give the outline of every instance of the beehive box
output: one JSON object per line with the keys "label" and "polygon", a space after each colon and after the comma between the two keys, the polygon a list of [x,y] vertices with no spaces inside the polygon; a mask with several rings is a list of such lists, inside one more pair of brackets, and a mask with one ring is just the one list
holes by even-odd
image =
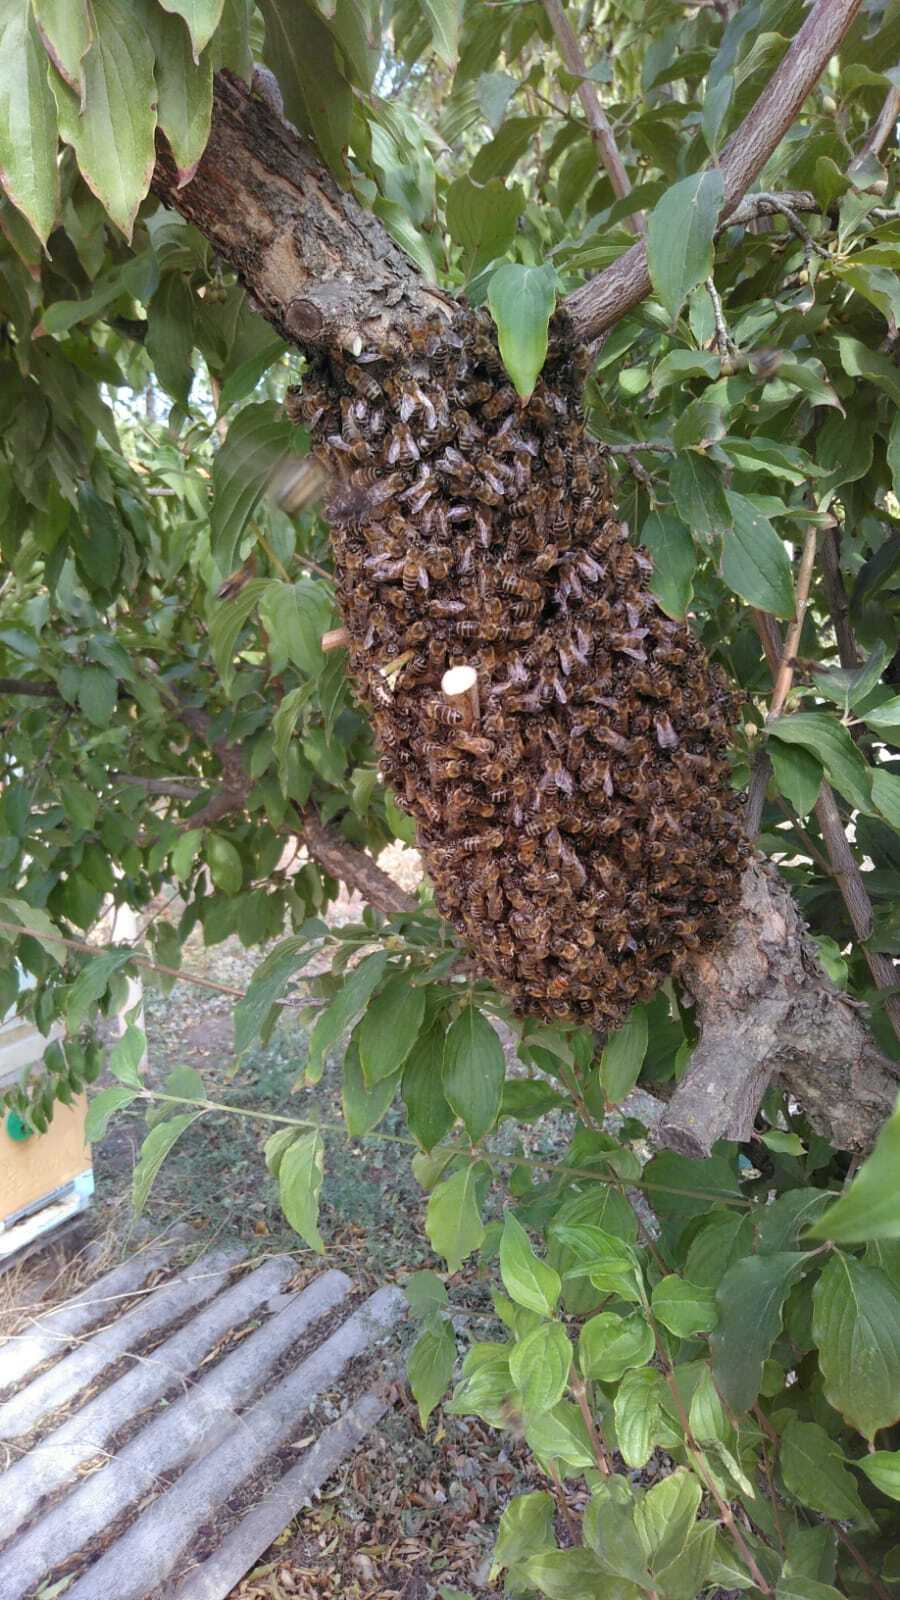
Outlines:
{"label": "beehive box", "polygon": [[[44,1135],[28,1129],[14,1113],[4,1114],[0,1128],[0,1265],[34,1239],[56,1227],[85,1207],[94,1189],[90,1152],[85,1140],[86,1096],[80,1095],[70,1107],[57,1103],[52,1121]],[[25,1018],[11,1017],[0,1023],[0,1091],[18,1083],[28,1066],[40,1062],[47,1042]]]}

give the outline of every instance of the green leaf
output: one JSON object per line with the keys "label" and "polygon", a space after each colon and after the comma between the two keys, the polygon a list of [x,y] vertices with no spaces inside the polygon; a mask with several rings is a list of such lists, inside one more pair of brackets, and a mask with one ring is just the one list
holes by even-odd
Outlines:
{"label": "green leaf", "polygon": [[731,515],[731,527],[724,534],[721,561],[721,576],[728,587],[749,604],[783,619],[794,616],[794,599],[791,565],[783,542],[765,516],[743,495],[727,489],[725,493]]}
{"label": "green leaf", "polygon": [[517,1343],[513,1349],[509,1359],[510,1374],[520,1397],[523,1411],[528,1418],[552,1409],[561,1399],[567,1387],[573,1355],[572,1346],[562,1326],[553,1320],[541,1323]]}
{"label": "green leaf", "polygon": [[713,242],[723,198],[723,178],[718,168],[695,173],[677,183],[664,194],[647,219],[647,247],[648,267],[655,292],[673,319],[677,316],[688,294],[711,275],[714,255]]}
{"label": "green leaf", "polygon": [[505,254],[515,236],[517,223],[525,205],[525,193],[518,184],[509,189],[501,178],[495,176],[483,185],[475,184],[468,175],[463,175],[452,184],[447,192],[446,221],[451,240],[462,248],[461,269],[465,278],[469,279],[492,261]]}
{"label": "green leaf", "polygon": [[726,428],[722,406],[702,395],[688,402],[672,425],[671,436],[673,444],[680,450],[691,448],[705,449],[708,445],[723,437]]}
{"label": "green leaf", "polygon": [[607,1039],[602,1052],[600,1066],[600,1079],[607,1104],[618,1105],[633,1089],[638,1079],[646,1053],[648,1041],[648,1016],[646,1006],[636,1005],[631,1011],[623,1024]]}
{"label": "green leaf", "polygon": [[900,1293],[882,1270],[835,1252],[813,1290],[813,1336],[818,1349],[826,1399],[844,1418],[846,1422],[871,1441],[878,1430],[892,1425],[900,1415]]}
{"label": "green leaf", "polygon": [[301,579],[292,584],[273,579],[267,587],[260,605],[261,614],[277,651],[310,677],[317,677],[323,668],[324,658],[321,647],[321,636],[328,628],[332,615],[332,599],[328,586],[314,579]]}
{"label": "green leaf", "polygon": [[801,1504],[827,1517],[871,1528],[872,1522],[859,1497],[856,1481],[844,1464],[843,1454],[837,1442],[818,1424],[792,1417],[783,1431],[779,1451],[779,1460],[786,1487]]}
{"label": "green leaf", "polygon": [[436,1021],[419,1035],[407,1058],[403,1069],[401,1092],[406,1107],[410,1130],[424,1150],[430,1151],[438,1144],[455,1120],[455,1116],[444,1095],[441,1076],[444,1052],[444,1032],[440,1022]]}
{"label": "green leaf", "polygon": [[412,1315],[420,1320],[434,1312],[446,1310],[448,1305],[448,1298],[446,1288],[436,1273],[428,1270],[422,1270],[412,1274],[403,1287]]}
{"label": "green leaf", "polygon": [[104,1138],[110,1118],[117,1111],[132,1103],[136,1093],[125,1085],[116,1084],[100,1091],[90,1099],[85,1122],[84,1136],[87,1143],[97,1143]]}
{"label": "green leaf", "polygon": [[801,819],[808,815],[814,806],[820,791],[824,775],[822,765],[812,752],[800,745],[785,744],[776,738],[769,743],[768,750],[772,763],[775,782],[780,793],[785,796]]}
{"label": "green leaf", "polygon": [[650,581],[650,587],[664,613],[680,621],[684,620],[693,596],[693,579],[696,568],[696,555],[690,531],[679,518],[666,511],[658,511],[648,514],[641,531],[641,542],[653,559],[653,571]]}
{"label": "green leaf", "polygon": [[203,1112],[190,1112],[175,1116],[157,1125],[149,1132],[142,1145],[139,1158],[134,1170],[132,1184],[132,1203],[135,1214],[141,1215],[156,1177],[165,1159],[183,1132],[202,1116]]}
{"label": "green leaf", "polygon": [[619,1385],[613,1404],[616,1432],[620,1454],[628,1467],[639,1468],[645,1465],[652,1451],[662,1416],[662,1398],[666,1391],[661,1374],[653,1368],[645,1367],[625,1373]]}
{"label": "green leaf", "polygon": [[451,70],[455,67],[458,55],[458,42],[460,25],[461,5],[460,0],[422,0],[422,7],[429,23],[434,49],[440,60]]}
{"label": "green leaf", "polygon": [[319,12],[304,0],[259,0],[266,27],[265,60],[274,72],[284,99],[285,114],[300,130],[311,137],[323,159],[340,182],[346,182],[345,152],[350,140],[353,103],[351,89],[340,70],[334,40]]}
{"label": "green leaf", "polygon": [[892,1499],[900,1500],[900,1451],[877,1451],[853,1461],[854,1466],[865,1474],[876,1489]]}
{"label": "green leaf", "polygon": [[[47,62],[27,0],[6,0],[0,15],[0,180],[7,194],[45,245],[56,218],[59,190],[58,182],[56,110],[48,79]],[[74,11],[76,0],[68,0]]]}
{"label": "green leaf", "polygon": [[873,808],[870,787],[872,774],[845,727],[825,712],[802,712],[779,717],[769,727],[770,736],[783,743],[798,744],[809,750],[822,764],[829,779],[854,808],[867,812]]}
{"label": "green leaf", "polygon": [[828,1239],[841,1244],[861,1243],[876,1240],[900,1238],[900,1112],[900,1098],[895,1111],[882,1128],[871,1153],[860,1168],[848,1189],[815,1223],[806,1235],[807,1239]]}
{"label": "green leaf", "polygon": [[205,853],[213,883],[225,894],[231,896],[238,894],[243,884],[243,867],[239,853],[229,841],[219,834],[209,833],[206,838]]}
{"label": "green leaf", "polygon": [[118,688],[115,678],[102,667],[90,665],[82,669],[79,680],[78,695],[78,703],[88,720],[97,727],[107,727],[117,705]]}
{"label": "green leaf", "polygon": [[125,949],[106,951],[90,960],[79,974],[69,991],[66,1001],[66,1021],[70,1033],[75,1034],[91,1015],[108,988],[110,977],[132,959],[132,951]]}
{"label": "green leaf", "polygon": [[780,1329],[783,1303],[791,1286],[811,1264],[809,1256],[799,1253],[780,1252],[765,1256],[749,1256],[735,1263],[721,1280],[716,1295],[720,1323],[711,1338],[713,1369],[717,1385],[726,1403],[737,1412],[749,1410],[759,1393],[763,1364]]}
{"label": "green leaf", "polygon": [[871,772],[872,799],[879,812],[894,829],[900,831],[900,776],[885,771],[877,767]]}
{"label": "green leaf", "polygon": [[476,1142],[495,1124],[500,1109],[505,1069],[503,1050],[496,1032],[481,1012],[468,1004],[451,1025],[445,1039],[442,1075],[443,1091],[448,1103],[463,1122],[472,1141]]}
{"label": "green leaf", "polygon": [[410,1351],[407,1363],[407,1374],[411,1390],[418,1405],[420,1424],[424,1430],[430,1416],[449,1388],[456,1356],[456,1344],[451,1324],[445,1318],[433,1317],[429,1326],[421,1333]]}
{"label": "green leaf", "polygon": [[84,86],[83,108],[78,95],[55,74],[51,79],[57,104],[60,137],[73,148],[84,180],[130,243],[138,207],[148,190],[155,163],[156,96],[153,75],[154,56],[145,28],[140,22],[124,23],[118,0],[91,0],[96,36],[83,60]]}
{"label": "green leaf", "polygon": [[[217,452],[213,465],[210,519],[213,558],[223,576],[231,572],[236,563],[239,546],[247,525],[275,470],[289,450],[294,429],[274,402],[266,401],[246,406],[231,422],[226,439]],[[255,580],[257,596],[268,584],[268,580]],[[246,589],[236,598],[243,601]]]}
{"label": "green leaf", "polygon": [[863,719],[869,727],[877,731],[889,731],[900,728],[900,696],[895,696],[880,705],[862,713]]}
{"label": "green leaf", "polygon": [[380,950],[365,957],[350,973],[335,997],[318,1016],[310,1036],[307,1073],[312,1081],[317,1081],[326,1052],[355,1021],[364,1010],[372,993],[381,981],[389,960],[388,951]]}
{"label": "green leaf", "polygon": [[168,16],[154,7],[146,15],[155,56],[155,75],[158,93],[158,121],[169,142],[175,160],[179,186],[189,181],[195,172],[208,141],[211,122],[213,79],[211,54],[204,54],[197,61],[188,31],[177,16]]}
{"label": "green leaf", "polygon": [[426,1231],[435,1252],[446,1259],[450,1272],[456,1272],[468,1255],[481,1246],[485,1233],[480,1214],[479,1195],[484,1168],[481,1163],[471,1163],[435,1187],[429,1199],[426,1215]]}
{"label": "green leaf", "polygon": [[488,292],[488,306],[497,328],[500,352],[509,375],[521,399],[529,399],[547,355],[549,322],[556,300],[556,271],[549,263],[539,267],[510,263],[501,267],[491,277]]}
{"label": "green leaf", "polygon": [[842,1594],[831,1585],[806,1576],[783,1573],[776,1586],[775,1593],[775,1600],[843,1600]]}
{"label": "green leaf", "polygon": [[[92,41],[93,33],[87,0],[32,0],[32,11],[38,33],[56,69],[71,88],[81,94],[83,86],[83,59]],[[50,91],[48,82],[46,87],[48,96]]]}
{"label": "green leaf", "polygon": [[190,35],[195,60],[197,60],[218,26],[222,16],[224,0],[158,0],[163,9],[184,19]]}
{"label": "green leaf", "polygon": [[545,1460],[561,1462],[575,1472],[595,1465],[593,1448],[580,1411],[572,1402],[562,1400],[554,1409],[529,1420],[525,1432],[526,1442],[537,1455]]}
{"label": "green leaf", "polygon": [[146,1053],[146,1037],[142,1030],[129,1021],[110,1052],[108,1060],[109,1070],[126,1086],[135,1090],[141,1090],[144,1086],[138,1069]]}
{"label": "green leaf", "polygon": [[297,933],[279,942],[254,971],[246,992],[234,1008],[235,1054],[242,1055],[260,1035],[274,1005],[282,995],[287,984],[320,950],[322,940],[328,936],[327,925],[317,919],[310,919]]}
{"label": "green leaf", "polygon": [[640,1301],[642,1293],[642,1277],[636,1254],[626,1241],[593,1224],[571,1225],[557,1222],[552,1229],[553,1236],[561,1244],[574,1252],[578,1265],[565,1273],[566,1278],[589,1277],[595,1287],[630,1301]]}
{"label": "green leaf", "polygon": [[706,540],[728,533],[732,526],[732,514],[722,482],[720,471],[714,464],[695,452],[684,452],[675,460],[670,479],[670,486],[678,515],[696,537]]}
{"label": "green leaf", "polygon": [[709,1288],[702,1288],[675,1274],[669,1274],[654,1287],[651,1304],[654,1316],[679,1338],[688,1338],[699,1332],[708,1331],[715,1327],[718,1317],[714,1291]]}
{"label": "green leaf", "polygon": [[641,1312],[624,1317],[612,1312],[603,1312],[587,1321],[581,1329],[578,1348],[579,1365],[584,1377],[605,1382],[617,1382],[627,1370],[645,1366],[652,1356],[655,1347],[652,1329]]}
{"label": "green leaf", "polygon": [[185,882],[193,870],[203,835],[203,829],[190,829],[181,835],[171,852],[171,864],[172,872],[179,882]]}
{"label": "green leaf", "polygon": [[660,1572],[678,1555],[694,1528],[704,1489],[696,1476],[686,1468],[679,1468],[654,1485],[637,1502],[634,1519],[637,1532],[653,1571]]}
{"label": "green leaf", "polygon": [[488,1581],[492,1584],[502,1570],[515,1566],[535,1554],[554,1547],[555,1541],[554,1529],[555,1505],[552,1496],[545,1492],[532,1492],[514,1497],[506,1507],[501,1517]]}
{"label": "green leaf", "polygon": [[761,1142],[769,1149],[775,1153],[784,1154],[798,1157],[804,1154],[805,1147],[801,1138],[797,1134],[775,1129],[771,1129],[760,1135]]}
{"label": "green leaf", "polygon": [[640,1592],[632,1583],[609,1578],[597,1557],[591,1551],[575,1547],[564,1550],[549,1550],[530,1557],[522,1563],[517,1572],[528,1585],[550,1600],[602,1600],[640,1600]]}
{"label": "green leaf", "polygon": [[390,979],[383,989],[367,1008],[358,1033],[360,1063],[367,1088],[371,1088],[382,1080],[398,1072],[407,1058],[419,1034],[425,1012],[426,990],[410,986],[409,973],[400,973]]}
{"label": "green leaf", "polygon": [[527,1234],[512,1212],[506,1209],[500,1245],[500,1272],[506,1291],[517,1304],[544,1316],[552,1315],[560,1293],[561,1283],[558,1273],[538,1257],[532,1248]]}
{"label": "green leaf", "polygon": [[900,405],[900,375],[890,357],[881,351],[870,349],[855,339],[840,335],[836,340],[843,369],[850,376],[870,380],[889,395],[895,405]]}
{"label": "green leaf", "polygon": [[280,1203],[288,1223],[313,1250],[320,1254],[324,1254],[324,1246],[318,1227],[319,1200],[324,1168],[324,1142],[319,1131],[312,1131],[293,1142],[281,1156],[278,1172]]}
{"label": "green leaf", "polygon": [[342,1066],[342,1103],[344,1118],[348,1133],[352,1138],[361,1137],[372,1130],[382,1119],[394,1098],[399,1084],[399,1066],[393,1074],[385,1076],[369,1085],[366,1080],[361,1067],[358,1042],[355,1037],[349,1042]]}
{"label": "green leaf", "polygon": [[635,1499],[630,1483],[615,1473],[594,1484],[591,1498],[584,1512],[583,1525],[583,1541],[598,1557],[605,1571],[611,1575],[629,1580],[645,1588],[651,1588],[651,1578],[645,1557],[644,1546],[635,1526]]}

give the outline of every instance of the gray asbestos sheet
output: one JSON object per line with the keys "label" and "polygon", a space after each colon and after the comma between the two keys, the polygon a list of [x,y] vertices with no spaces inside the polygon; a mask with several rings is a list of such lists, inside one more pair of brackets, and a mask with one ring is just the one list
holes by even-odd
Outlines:
{"label": "gray asbestos sheet", "polygon": [[381,1289],[298,1366],[239,1418],[216,1448],[185,1471],[171,1488],[158,1497],[92,1567],[66,1591],[66,1600],[145,1600],[159,1595],[163,1585],[182,1564],[203,1525],[213,1519],[235,1489],[302,1427],[301,1417],[323,1391],[335,1385],[347,1364],[381,1340],[403,1314],[406,1300],[400,1290],[390,1287]]}
{"label": "gray asbestos sheet", "polygon": [[[47,1413],[70,1400],[114,1361],[125,1354],[140,1349],[141,1343],[158,1330],[212,1298],[222,1287],[226,1274],[246,1254],[240,1247],[207,1254],[182,1270],[177,1276],[151,1292],[126,1313],[83,1342],[60,1361],[0,1406],[0,1439],[9,1439],[32,1430]],[[0,1511],[0,1527],[4,1520]]]}
{"label": "gray asbestos sheet", "polygon": [[0,1526],[16,1528],[28,1517],[42,1498],[70,1479],[81,1465],[103,1452],[109,1439],[126,1423],[177,1383],[185,1383],[206,1355],[222,1337],[278,1295],[294,1269],[291,1259],[283,1256],[267,1262],[216,1297],[209,1306],[148,1355],[140,1358],[116,1381],[98,1393],[65,1422],[46,1435],[0,1477]]}
{"label": "gray asbestos sheet", "polygon": [[[236,1412],[263,1384],[277,1361],[309,1328],[344,1299],[352,1287],[349,1277],[338,1271],[329,1271],[311,1283],[166,1409],[156,1414],[103,1468],[83,1479],[0,1557],[0,1600],[23,1600],[51,1569],[77,1552],[137,1500],[154,1490],[161,1475],[214,1449],[224,1432],[236,1430],[243,1450],[245,1424]],[[39,1461],[39,1446],[32,1459]]]}
{"label": "gray asbestos sheet", "polygon": [[210,1557],[187,1575],[174,1591],[173,1600],[224,1600],[234,1587],[347,1456],[354,1450],[383,1414],[387,1405],[385,1395],[373,1389],[360,1397],[337,1420],[322,1433],[316,1442],[253,1509],[248,1512]]}
{"label": "gray asbestos sheet", "polygon": [[170,1244],[151,1248],[128,1259],[93,1283],[84,1294],[57,1307],[36,1313],[28,1330],[11,1336],[0,1348],[0,1389],[18,1382],[54,1353],[64,1353],[73,1337],[84,1332],[105,1318],[115,1314],[118,1301],[138,1291],[151,1273],[166,1265],[179,1246],[176,1240]]}

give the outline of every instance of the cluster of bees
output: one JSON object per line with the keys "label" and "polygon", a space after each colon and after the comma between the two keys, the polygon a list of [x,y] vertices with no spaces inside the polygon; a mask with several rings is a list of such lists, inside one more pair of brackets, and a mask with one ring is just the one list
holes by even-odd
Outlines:
{"label": "cluster of bees", "polygon": [[[612,509],[602,451],[583,431],[582,372],[570,364],[546,371],[526,405],[508,384],[490,331],[475,313],[463,313],[453,326],[426,325],[412,336],[405,362],[327,357],[288,398],[293,416],[310,426],[318,453],[337,476],[329,505],[339,594],[355,682],[373,720],[384,776],[414,819],[440,911],[467,937],[479,967],[509,996],[516,1011],[611,1028],[719,930],[722,910],[735,900],[746,849],[724,753],[735,708],[732,693],[689,629],[664,616],[646,587],[650,561],[630,544]],[[477,671],[478,716],[467,716],[440,692],[446,670],[464,663]]]}

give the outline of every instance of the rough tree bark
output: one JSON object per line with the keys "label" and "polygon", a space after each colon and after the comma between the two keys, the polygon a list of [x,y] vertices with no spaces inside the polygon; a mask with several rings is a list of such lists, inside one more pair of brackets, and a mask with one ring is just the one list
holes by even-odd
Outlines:
{"label": "rough tree bark", "polygon": [[[217,77],[212,137],[194,178],[180,189],[169,150],[161,140],[153,186],[160,199],[193,223],[238,273],[263,315],[299,348],[400,351],[408,328],[436,312],[448,314],[453,302],[425,281],[379,223],[337,186],[302,139],[240,81],[223,73]],[[661,1141],[691,1154],[706,1153],[717,1137],[746,1139],[768,1081],[776,1075],[802,1103],[816,1126],[843,1148],[866,1148],[893,1107],[900,1070],[876,1050],[857,1008],[835,990],[818,964],[788,891],[771,870],[754,864],[747,872],[742,905],[728,935],[693,964],[685,980],[697,1003],[701,1037],[688,1076],[670,1103],[661,1128]],[[858,11],[860,0],[818,0],[773,80],[724,154],[727,208],[731,212],[789,125]],[[650,292],[642,244],[566,300],[556,321],[559,335],[576,341],[594,336]]]}

